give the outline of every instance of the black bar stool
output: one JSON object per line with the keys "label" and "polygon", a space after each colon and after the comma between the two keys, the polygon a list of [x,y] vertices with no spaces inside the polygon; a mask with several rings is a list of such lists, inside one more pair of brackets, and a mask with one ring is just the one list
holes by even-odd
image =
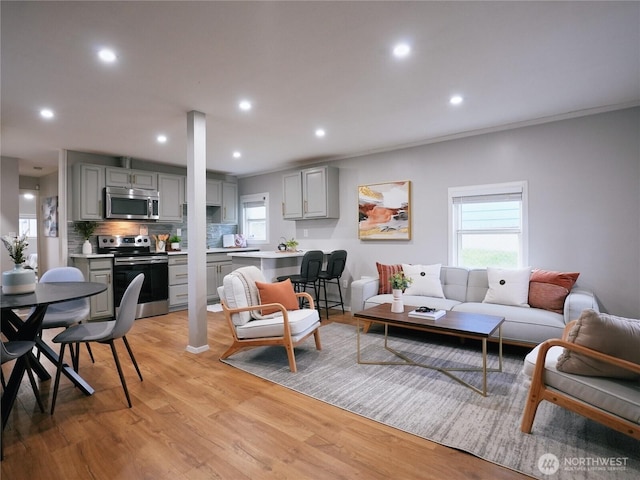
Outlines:
{"label": "black bar stool", "polygon": [[[328,320],[329,317],[329,307],[341,306],[343,315],[344,313],[344,303],[341,290],[340,279],[345,269],[347,254],[347,250],[334,250],[328,257],[326,270],[321,271],[318,276],[319,286],[319,293],[323,291],[324,293],[324,304]],[[327,283],[338,285],[338,291],[340,299],[339,301],[329,302],[327,295],[327,291],[326,287]],[[318,303],[323,302],[319,298]]]}
{"label": "black bar stool", "polygon": [[301,292],[306,291],[309,287],[313,288],[314,294],[314,300],[319,313],[320,311],[318,299],[319,292],[318,283],[318,276],[321,271],[324,259],[324,253],[320,250],[309,250],[304,254],[301,265],[300,274],[288,275],[277,277],[278,282],[290,278],[296,292]]}

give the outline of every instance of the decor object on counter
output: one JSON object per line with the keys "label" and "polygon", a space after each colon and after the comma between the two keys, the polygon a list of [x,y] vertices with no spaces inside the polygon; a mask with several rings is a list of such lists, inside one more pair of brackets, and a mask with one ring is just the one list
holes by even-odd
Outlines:
{"label": "decor object on counter", "polygon": [[358,235],[360,240],[411,240],[410,201],[410,191],[411,181],[401,181],[358,186],[358,198],[359,216]]}
{"label": "decor object on counter", "polygon": [[152,235],[152,237],[156,243],[156,247],[155,251],[158,252],[165,252],[166,250],[166,243],[170,236],[169,234],[162,234],[158,235]]}
{"label": "decor object on counter", "polygon": [[2,237],[2,241],[7,249],[11,258],[14,262],[14,269],[2,273],[2,292],[5,294],[21,294],[35,292],[35,272],[31,269],[25,269],[22,264],[25,262],[25,250],[29,246],[26,233],[19,236],[14,237],[6,235]]}
{"label": "decor object on counter", "polygon": [[84,241],[82,248],[82,254],[92,254],[92,245],[89,240],[92,235],[96,229],[99,223],[92,221],[78,221],[74,223],[74,229],[83,237]]}
{"label": "decor object on counter", "polygon": [[403,272],[398,272],[390,276],[390,281],[392,288],[392,295],[391,311],[394,313],[404,313],[403,291],[412,283],[412,277],[405,276]]}
{"label": "decor object on counter", "polygon": [[58,197],[55,196],[44,198],[42,205],[43,221],[43,235],[47,237],[58,237]]}
{"label": "decor object on counter", "polygon": [[242,234],[234,234],[234,241],[235,247],[242,248],[248,247],[247,246],[247,241],[246,237]]}
{"label": "decor object on counter", "polygon": [[299,242],[292,237],[292,238],[286,241],[285,242],[286,247],[287,251],[289,251],[293,252],[297,251],[297,247],[299,244]]}
{"label": "decor object on counter", "polygon": [[179,236],[175,235],[171,235],[168,241],[170,246],[170,250],[175,251],[180,251],[181,249],[180,245],[181,239]]}

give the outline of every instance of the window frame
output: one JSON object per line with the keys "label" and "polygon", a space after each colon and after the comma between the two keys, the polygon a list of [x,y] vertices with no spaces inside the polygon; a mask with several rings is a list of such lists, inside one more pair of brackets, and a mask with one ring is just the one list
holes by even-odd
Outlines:
{"label": "window frame", "polygon": [[449,265],[454,266],[464,266],[460,264],[458,243],[459,239],[459,234],[457,224],[456,210],[454,203],[454,198],[490,195],[502,195],[517,194],[521,195],[521,211],[520,240],[519,244],[520,252],[517,268],[523,268],[529,264],[528,239],[528,185],[527,181],[516,181],[502,183],[456,187],[448,187],[448,230],[449,234],[448,243],[448,257]]}
{"label": "window frame", "polygon": [[246,230],[247,222],[245,209],[247,204],[253,203],[264,202],[265,210],[265,240],[256,240],[245,236],[248,244],[262,245],[269,243],[269,192],[264,193],[241,195],[239,205],[240,221],[239,226],[241,230],[241,233],[246,234]]}

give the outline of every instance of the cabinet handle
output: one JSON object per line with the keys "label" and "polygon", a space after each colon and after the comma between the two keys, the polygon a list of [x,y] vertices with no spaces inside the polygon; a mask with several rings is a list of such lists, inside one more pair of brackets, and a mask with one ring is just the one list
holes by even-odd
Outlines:
{"label": "cabinet handle", "polygon": [[304,213],[307,213],[308,209],[307,200],[305,200],[304,203]]}
{"label": "cabinet handle", "polygon": [[281,205],[282,209],[282,214],[284,217],[285,211],[285,205],[283,201]]}
{"label": "cabinet handle", "polygon": [[223,219],[226,219],[226,207],[223,207]]}
{"label": "cabinet handle", "polygon": [[111,278],[111,274],[108,274],[108,279],[107,283],[109,286],[112,282]]}
{"label": "cabinet handle", "polygon": [[189,275],[187,274],[176,274],[176,278],[181,277],[186,277]]}

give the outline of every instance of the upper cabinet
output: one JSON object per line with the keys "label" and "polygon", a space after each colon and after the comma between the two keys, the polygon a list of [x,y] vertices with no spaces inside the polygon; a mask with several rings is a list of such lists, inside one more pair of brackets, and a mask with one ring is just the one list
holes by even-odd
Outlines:
{"label": "upper cabinet", "polygon": [[89,221],[103,220],[104,209],[103,202],[103,192],[105,185],[105,167],[97,165],[85,164],[77,164],[73,166],[72,205],[72,216],[74,221],[90,220]]}
{"label": "upper cabinet", "polygon": [[335,167],[324,166],[306,169],[288,174],[283,176],[283,198],[282,211],[284,219],[307,219],[330,218],[339,218],[339,169]]}
{"label": "upper cabinet", "polygon": [[159,173],[157,176],[158,181],[159,201],[159,221],[170,221],[181,222],[183,218],[183,205],[185,194],[185,177],[183,176]]}
{"label": "upper cabinet", "polygon": [[222,180],[216,180],[208,179],[206,182],[206,205],[218,206],[222,205]]}
{"label": "upper cabinet", "polygon": [[238,224],[238,203],[237,184],[227,182],[223,182],[222,187],[222,215],[221,222],[223,223]]}
{"label": "upper cabinet", "polygon": [[139,170],[134,170],[117,167],[106,167],[106,186],[112,186],[139,189],[158,190],[158,176],[155,172]]}

